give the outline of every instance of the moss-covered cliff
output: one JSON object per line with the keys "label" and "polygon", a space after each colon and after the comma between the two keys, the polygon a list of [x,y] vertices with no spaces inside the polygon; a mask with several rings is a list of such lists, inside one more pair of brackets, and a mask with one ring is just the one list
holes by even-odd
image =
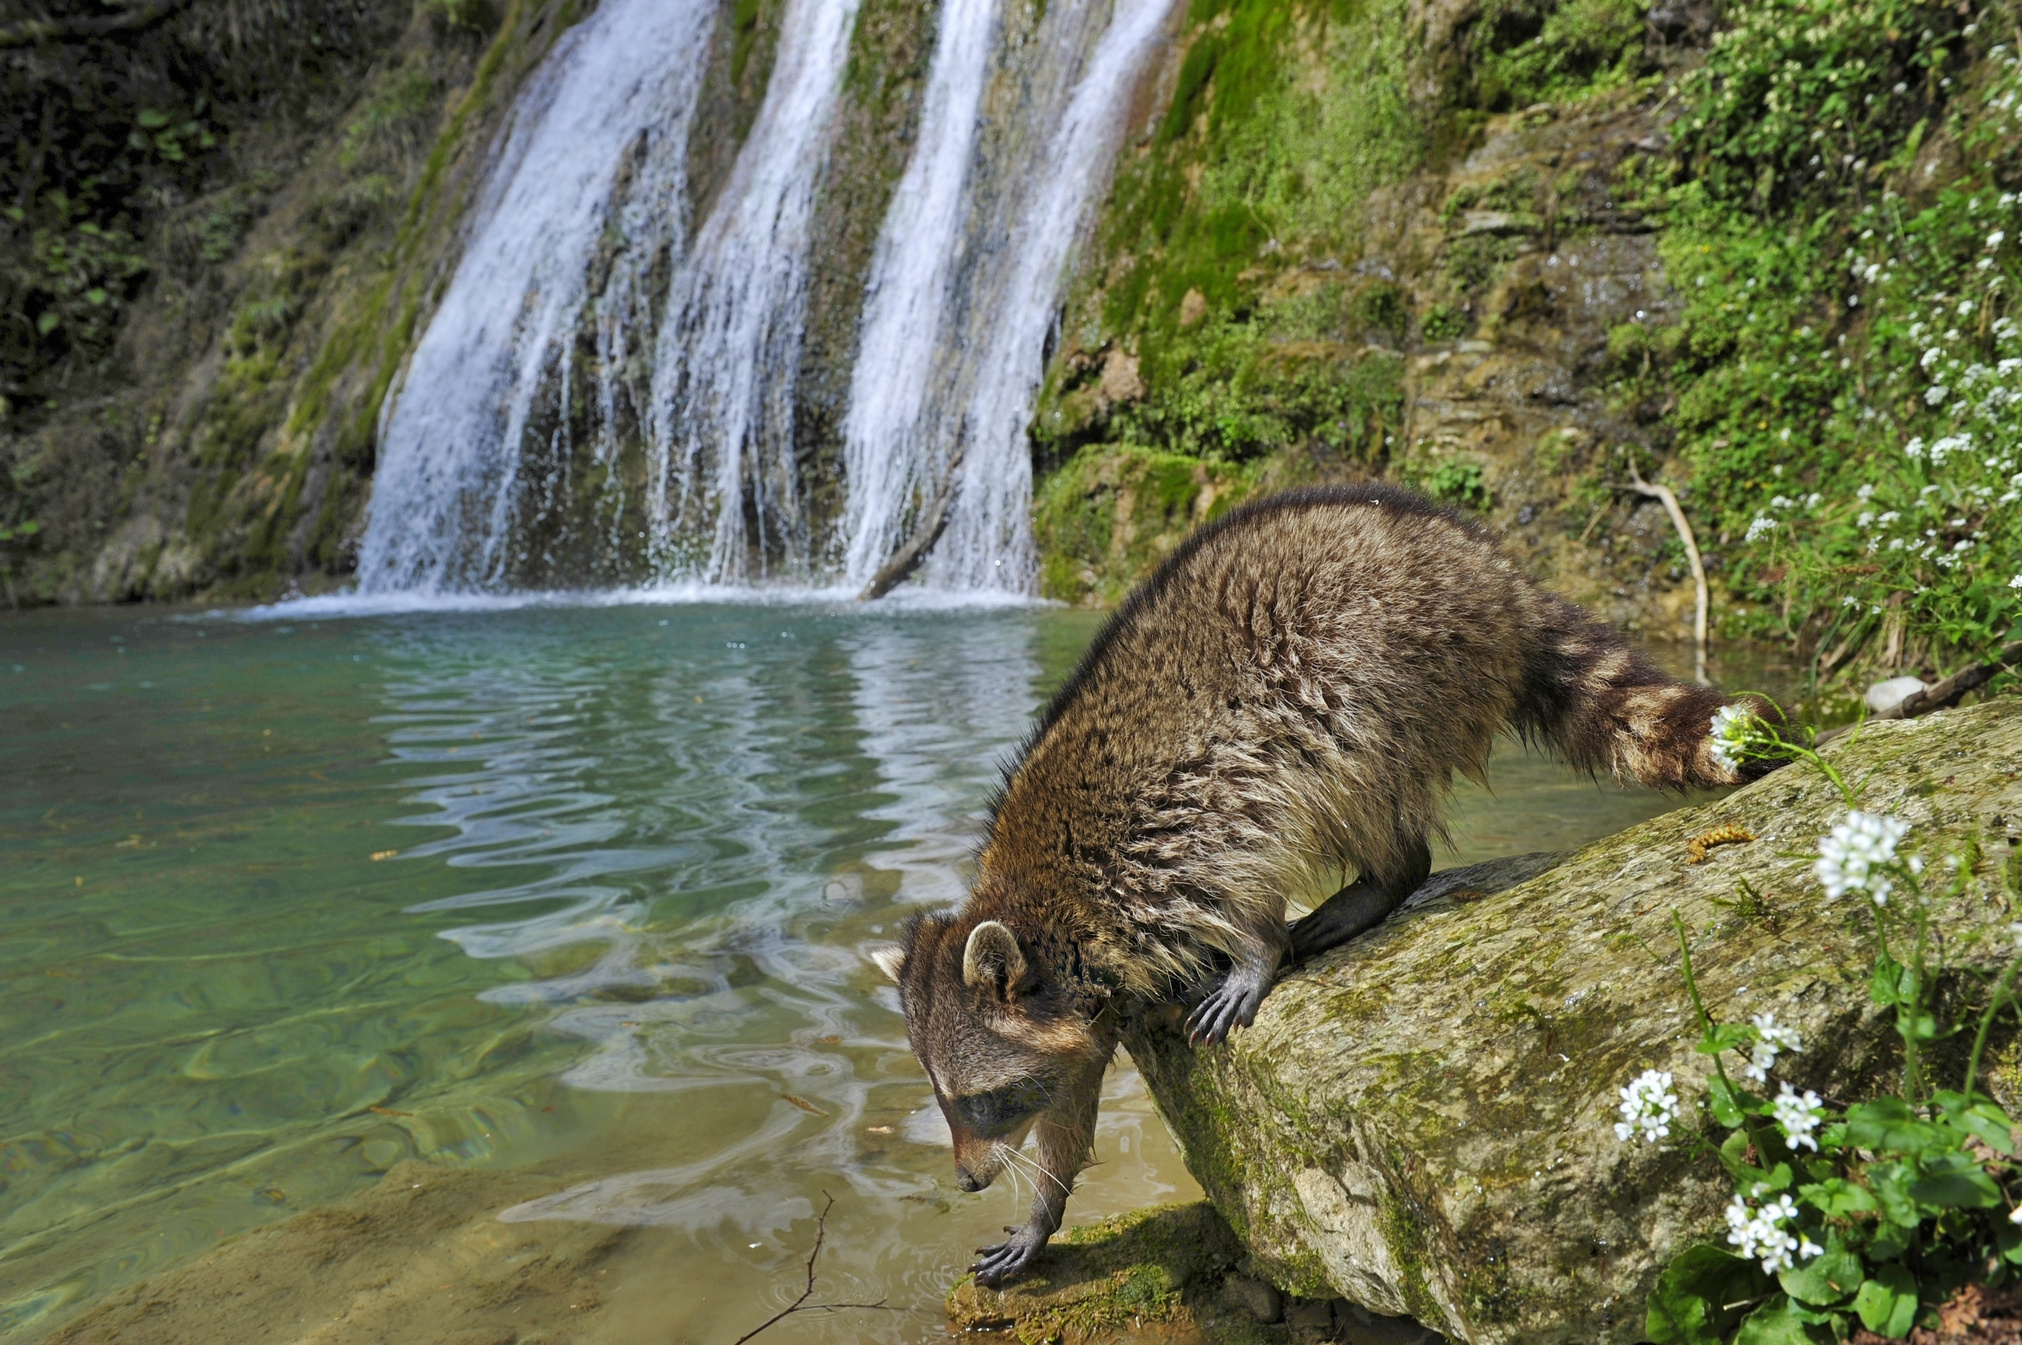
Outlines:
{"label": "moss-covered cliff", "polygon": [[2015,352],[2018,66],[2013,5],[1886,0],[1736,0],[1724,5],[1629,0],[1191,0],[1160,87],[1165,110],[1129,146],[1068,305],[1035,427],[1044,592],[1067,601],[1108,601],[1197,522],[1249,491],[1288,481],[1386,475],[1482,513],[1547,582],[1654,636],[1686,634],[1692,598],[1684,549],[1655,501],[1621,490],[1633,467],[1680,490],[1713,581],[1716,631],[1790,642],[1819,674],[1951,668],[1989,649],[2022,613],[2022,537],[2003,517],[2017,490]]}

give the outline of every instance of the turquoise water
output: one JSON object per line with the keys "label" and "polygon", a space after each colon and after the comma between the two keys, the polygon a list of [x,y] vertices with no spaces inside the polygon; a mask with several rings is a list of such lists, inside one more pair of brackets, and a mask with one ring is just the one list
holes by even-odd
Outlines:
{"label": "turquoise water", "polygon": [[[823,1288],[932,1308],[981,1238],[1024,1212],[1008,1189],[961,1197],[891,994],[861,954],[917,908],[956,902],[998,767],[1095,628],[1094,616],[1048,609],[876,611],[824,605],[634,604],[337,617],[313,607],[269,617],[153,612],[32,613],[0,620],[0,1343],[30,1342],[111,1292],[248,1230],[362,1189],[404,1157],[485,1169],[561,1171],[550,1195],[497,1212],[512,1219],[590,1220],[655,1230],[626,1264],[653,1310],[613,1315],[586,1339],[734,1338],[800,1265],[824,1191],[836,1197]],[[1673,806],[1511,752],[1491,769],[1496,794],[1462,788],[1449,862],[1577,844]],[[1113,1073],[1096,1168],[1070,1210],[1076,1221],[1196,1191],[1126,1064]],[[928,1339],[940,1329],[930,1313],[793,1318],[774,1339]]]}

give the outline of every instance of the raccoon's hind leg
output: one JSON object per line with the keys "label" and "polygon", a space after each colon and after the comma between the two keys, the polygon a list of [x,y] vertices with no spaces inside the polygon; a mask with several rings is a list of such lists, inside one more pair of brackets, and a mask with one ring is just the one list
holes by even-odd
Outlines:
{"label": "raccoon's hind leg", "polygon": [[1394,873],[1361,877],[1291,926],[1292,961],[1295,966],[1344,943],[1380,922],[1425,881],[1431,870],[1430,850],[1424,838],[1414,838],[1399,843],[1398,849],[1403,859]]}
{"label": "raccoon's hind leg", "polygon": [[1212,1045],[1223,1041],[1236,1026],[1250,1027],[1287,954],[1286,939],[1282,927],[1267,931],[1258,930],[1232,954],[1234,965],[1189,1016],[1185,1028],[1190,1046]]}

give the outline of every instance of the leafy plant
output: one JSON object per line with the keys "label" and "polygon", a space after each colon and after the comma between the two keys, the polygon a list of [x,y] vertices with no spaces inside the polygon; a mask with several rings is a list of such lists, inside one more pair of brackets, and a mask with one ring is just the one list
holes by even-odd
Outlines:
{"label": "leafy plant", "polygon": [[1423,476],[1421,483],[1426,493],[1436,500],[1482,511],[1488,508],[1492,500],[1491,492],[1483,480],[1483,468],[1479,462],[1465,459],[1448,459],[1439,462]]}
{"label": "leafy plant", "polygon": [[1623,404],[1676,399],[1672,421],[1731,596],[1730,631],[1809,645],[1815,668],[1851,667],[1872,641],[1895,667],[1977,660],[2022,616],[2022,362],[2013,295],[2022,275],[2022,201],[1998,184],[2016,178],[2022,64],[1985,13],[1932,0],[1752,0],[1733,6],[1703,65],[1678,79],[1671,182],[1649,161],[1631,162],[1616,182],[1621,197],[1669,222],[1661,248],[1686,310],[1674,328],[1612,342]]}
{"label": "leafy plant", "polygon": [[[1952,854],[1927,883],[1924,858],[1905,849],[1907,822],[1859,809],[1858,792],[1809,743],[1790,740],[1747,711],[1729,707],[1715,720],[1715,751],[1733,764],[1753,757],[1797,759],[1824,773],[1849,809],[1818,846],[1815,870],[1830,900],[1857,894],[1873,917],[1872,1001],[1893,1015],[1905,1062],[1898,1091],[1840,1110],[1782,1080],[1774,1097],[1766,1089],[1782,1055],[1801,1050],[1799,1034],[1763,1013],[1746,1025],[1714,1021],[1700,997],[1683,920],[1675,916],[1685,986],[1701,1030],[1695,1050],[1713,1060],[1703,1111],[1718,1138],[1697,1137],[1735,1184],[1726,1214],[1728,1250],[1705,1243],[1686,1248],[1663,1272],[1647,1304],[1646,1335],[1656,1345],[1787,1345],[1847,1339],[1858,1327],[1894,1339],[1936,1321],[1935,1309],[1963,1285],[2013,1281],[2022,1263],[2022,1171],[2016,1122],[1976,1085],[1994,1017],[2010,1002],[2021,957],[2003,971],[1984,1010],[1958,1088],[1932,1088],[1925,1062],[1929,1046],[1966,1025],[1941,1023],[1934,988],[1932,909],[1961,895],[1972,879],[1972,854]],[[1626,1143],[1663,1141],[1682,1114],[1669,1074],[1648,1070],[1624,1089],[1617,1135]]]}

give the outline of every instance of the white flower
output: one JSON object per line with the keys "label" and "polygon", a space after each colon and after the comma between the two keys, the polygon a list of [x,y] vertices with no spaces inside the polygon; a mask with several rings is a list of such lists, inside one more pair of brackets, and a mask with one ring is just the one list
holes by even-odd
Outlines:
{"label": "white flower", "polygon": [[1806,1257],[1817,1255],[1821,1250],[1806,1237],[1801,1240],[1783,1226],[1797,1218],[1798,1210],[1787,1193],[1753,1210],[1744,1198],[1737,1193],[1724,1213],[1730,1228],[1728,1240],[1745,1258],[1759,1259],[1766,1273],[1774,1274],[1794,1266],[1793,1252]]}
{"label": "white flower", "polygon": [[1935,384],[1928,388],[1924,396],[1927,404],[1934,407],[1943,403],[1949,395],[1949,389],[1943,384]]}
{"label": "white flower", "polygon": [[2009,1217],[2012,1223],[2022,1224],[2022,1207],[2018,1207],[2016,1210],[2012,1211]]}
{"label": "white flower", "polygon": [[1752,543],[1759,540],[1762,536],[1772,531],[1775,526],[1774,520],[1765,515],[1758,514],[1750,523],[1745,536],[1746,541]]}
{"label": "white flower", "polygon": [[1780,1093],[1772,1103],[1772,1115],[1793,1148],[1804,1147],[1816,1151],[1818,1146],[1813,1133],[1823,1121],[1822,1101],[1815,1092],[1808,1090],[1801,1095],[1795,1092],[1790,1084],[1786,1082],[1780,1085]]}
{"label": "white flower", "polygon": [[1709,751],[1719,765],[1731,773],[1739,770],[1748,749],[1757,741],[1758,718],[1745,704],[1735,703],[1723,706],[1711,717],[1709,737]]}
{"label": "white flower", "polygon": [[1794,1052],[1801,1049],[1801,1040],[1797,1030],[1777,1025],[1771,1013],[1752,1016],[1751,1022],[1757,1031],[1757,1039],[1751,1049],[1750,1063],[1743,1070],[1746,1077],[1757,1082],[1766,1082],[1768,1073],[1774,1066],[1779,1053],[1786,1050]]}
{"label": "white flower", "polygon": [[1909,824],[1897,818],[1853,810],[1819,842],[1819,858],[1813,869],[1831,899],[1850,891],[1866,891],[1877,905],[1886,905],[1893,881],[1879,870],[1894,861],[1897,844],[1909,829]]}
{"label": "white flower", "polygon": [[1998,248],[2005,239],[2005,232],[2001,230],[1995,230],[1988,235],[1985,246],[1989,251]]}
{"label": "white flower", "polygon": [[2022,589],[2022,574],[2017,574],[2011,578],[2008,586],[2012,589]]}
{"label": "white flower", "polygon": [[1619,1110],[1622,1118],[1614,1127],[1619,1140],[1626,1143],[1639,1135],[1649,1143],[1668,1137],[1670,1123],[1678,1117],[1679,1100],[1672,1090],[1673,1076],[1669,1071],[1647,1070],[1619,1091],[1622,1099]]}

